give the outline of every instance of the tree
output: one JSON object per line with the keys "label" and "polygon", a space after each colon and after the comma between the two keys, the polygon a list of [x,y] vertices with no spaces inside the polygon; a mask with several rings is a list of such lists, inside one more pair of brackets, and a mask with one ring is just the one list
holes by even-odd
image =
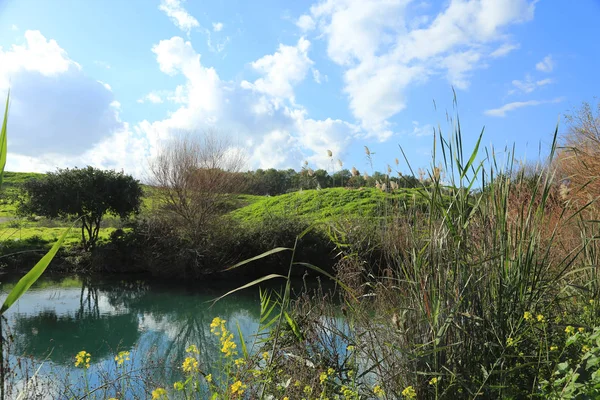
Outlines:
{"label": "tree", "polygon": [[150,165],[153,185],[157,188],[157,194],[161,199],[161,210],[171,216],[174,222],[178,222],[190,239],[197,245],[209,230],[209,222],[222,213],[232,194],[243,192],[244,174],[239,173],[245,164],[245,159],[242,152],[234,149],[226,137],[220,136],[215,132],[207,132],[201,135],[188,134],[176,137],[167,142]]}
{"label": "tree", "polygon": [[98,169],[88,166],[87,168],[61,169],[53,173],[49,173],[42,178],[26,182],[23,187],[25,195],[19,205],[19,213],[43,216],[50,218],[62,218],[75,217],[80,219],[81,223],[82,242],[85,250],[89,250],[95,247],[99,233],[101,221],[106,214],[111,214],[124,218],[139,212],[142,194],[142,189],[138,181],[122,172]]}

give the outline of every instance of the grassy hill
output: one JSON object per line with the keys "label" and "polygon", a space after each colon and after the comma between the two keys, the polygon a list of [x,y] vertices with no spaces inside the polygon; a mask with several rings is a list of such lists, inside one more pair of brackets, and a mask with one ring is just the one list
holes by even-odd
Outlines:
{"label": "grassy hill", "polygon": [[270,216],[296,216],[307,219],[311,222],[321,222],[337,218],[346,218],[365,217],[374,218],[384,216],[393,207],[419,205],[422,201],[417,189],[399,189],[393,194],[386,193],[374,188],[348,189],[344,188],[332,188],[330,189],[300,191],[271,197],[262,197],[250,204],[231,212],[231,216],[245,223],[252,224]]}

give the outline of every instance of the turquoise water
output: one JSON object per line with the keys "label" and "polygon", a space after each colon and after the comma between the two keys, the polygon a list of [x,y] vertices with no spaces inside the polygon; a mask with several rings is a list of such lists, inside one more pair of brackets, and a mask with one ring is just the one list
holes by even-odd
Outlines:
{"label": "turquoise water", "polygon": [[[6,337],[5,350],[11,367],[5,385],[9,394],[22,391],[26,381],[31,387],[31,391],[54,393],[53,398],[78,398],[86,385],[93,388],[114,379],[124,372],[132,379],[127,398],[144,397],[151,385],[176,381],[180,376],[179,366],[185,355],[185,348],[192,344],[199,348],[201,365],[208,373],[217,366],[220,358],[217,338],[210,333],[210,323],[215,316],[226,319],[228,329],[237,334],[239,328],[250,346],[257,331],[260,308],[257,288],[252,288],[229,296],[212,305],[211,301],[233,287],[213,282],[186,286],[153,281],[70,277],[43,278],[33,287],[5,314],[4,331]],[[86,375],[74,366],[75,356],[81,349],[91,353],[91,366]],[[108,385],[95,393],[96,398],[106,398],[120,389],[115,385]],[[113,357],[120,351],[129,351],[131,360],[118,368]],[[0,286],[3,299],[14,284],[13,280],[7,279]],[[71,387],[72,393],[65,393],[65,387]]]}

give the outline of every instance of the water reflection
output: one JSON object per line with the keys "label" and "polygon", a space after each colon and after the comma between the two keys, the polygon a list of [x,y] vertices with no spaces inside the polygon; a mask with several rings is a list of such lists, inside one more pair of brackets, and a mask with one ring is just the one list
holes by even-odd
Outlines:
{"label": "water reflection", "polygon": [[[226,291],[228,287],[205,287],[183,288],[159,282],[85,279],[71,277],[57,280],[45,279],[26,293],[6,315],[12,340],[9,350],[11,356],[31,356],[35,364],[47,360],[44,370],[75,378],[79,372],[73,367],[74,355],[84,349],[92,354],[92,372],[96,370],[105,373],[115,370],[113,357],[120,350],[132,351],[132,367],[138,367],[152,363],[162,366],[154,370],[157,380],[173,380],[179,377],[178,367],[188,345],[194,344],[200,349],[202,362],[206,369],[215,364],[219,354],[217,339],[210,332],[209,324],[216,315],[227,319],[229,330],[237,332],[237,325],[248,340],[257,330],[260,309],[256,289],[234,295],[221,300],[211,307],[210,301]],[[5,295],[10,289],[11,283],[3,283],[0,288]]]}

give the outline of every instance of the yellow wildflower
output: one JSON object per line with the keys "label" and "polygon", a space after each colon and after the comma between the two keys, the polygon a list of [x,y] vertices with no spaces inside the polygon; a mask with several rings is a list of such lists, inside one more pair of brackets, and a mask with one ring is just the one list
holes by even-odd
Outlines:
{"label": "yellow wildflower", "polygon": [[582,347],[582,353],[586,353],[592,349],[589,346],[585,345],[583,346]]}
{"label": "yellow wildflower", "polygon": [[437,377],[433,377],[429,382],[430,385],[436,385],[438,383],[439,379]]}
{"label": "yellow wildflower", "polygon": [[380,385],[375,385],[373,388],[373,392],[378,398],[384,397],[385,393],[385,392],[381,387]]}
{"label": "yellow wildflower", "polygon": [[312,392],[313,391],[311,386],[306,385],[303,390],[303,391],[305,394],[310,395]]}
{"label": "yellow wildflower", "polygon": [[330,367],[329,367],[327,371],[327,375],[331,376],[332,375],[335,373],[335,369],[334,369]]}
{"label": "yellow wildflower", "polygon": [[574,327],[569,325],[565,328],[565,332],[568,334],[573,334],[574,332]]}
{"label": "yellow wildflower", "polygon": [[550,351],[554,351],[558,350],[558,347],[556,346],[551,346],[550,349]]}
{"label": "yellow wildflower", "polygon": [[129,361],[130,359],[130,352],[128,351],[120,351],[117,356],[115,356],[114,360],[116,361],[118,365],[122,365],[125,361]]}
{"label": "yellow wildflower", "polygon": [[543,323],[545,322],[545,318],[542,314],[538,314],[537,317],[536,316],[538,322]]}
{"label": "yellow wildflower", "polygon": [[262,358],[266,361],[269,357],[269,353],[267,352],[263,352],[262,354]]}
{"label": "yellow wildflower", "polygon": [[189,353],[199,354],[199,349],[198,351],[197,347],[193,344],[186,348],[186,352]]}
{"label": "yellow wildflower", "polygon": [[349,352],[353,352],[355,350],[355,346],[351,345],[348,345],[347,347],[347,351]]}
{"label": "yellow wildflower", "polygon": [[84,350],[83,350],[78,353],[77,354],[75,358],[75,365],[76,367],[80,367],[86,369],[88,369],[90,366],[91,357],[90,353],[89,353]]}
{"label": "yellow wildflower", "polygon": [[246,362],[243,358],[239,358],[234,361],[234,362],[236,366],[244,365]]}
{"label": "yellow wildflower", "polygon": [[237,381],[231,385],[230,389],[232,394],[235,395],[242,395],[244,392],[244,390],[247,386],[242,383],[240,380]]}
{"label": "yellow wildflower", "polygon": [[321,384],[322,384],[327,380],[328,376],[326,372],[321,372],[319,377],[320,383]]}
{"label": "yellow wildflower", "polygon": [[515,345],[515,342],[513,338],[509,337],[508,339],[507,337],[506,343],[507,347],[511,347]]}
{"label": "yellow wildflower", "polygon": [[294,383],[295,388],[296,387],[299,387],[301,384],[302,383],[298,380],[297,379]]}
{"label": "yellow wildflower", "polygon": [[209,374],[205,376],[206,381],[209,383],[213,382],[212,381],[212,374]]}
{"label": "yellow wildflower", "polygon": [[153,390],[151,394],[152,394],[152,400],[158,400],[167,399],[167,391],[163,388],[158,388],[154,390]]}
{"label": "yellow wildflower", "polygon": [[413,386],[407,386],[402,392],[402,396],[403,396],[408,399],[415,399],[417,395],[415,389],[414,390]]}
{"label": "yellow wildflower", "polygon": [[178,381],[174,383],[174,389],[178,391],[180,391],[184,390],[184,383],[180,381]]}
{"label": "yellow wildflower", "polygon": [[533,318],[531,312],[527,311],[525,313],[524,311],[524,316],[523,316],[526,321],[532,320]]}
{"label": "yellow wildflower", "polygon": [[290,397],[286,396],[285,397],[284,396],[282,400],[289,400],[289,398]]}
{"label": "yellow wildflower", "polygon": [[191,357],[187,357],[182,364],[182,368],[185,373],[188,374],[198,372],[198,368],[199,364],[197,360],[195,358]]}
{"label": "yellow wildflower", "polygon": [[222,348],[221,347],[221,352],[225,354],[225,356],[230,357],[238,353],[235,350],[237,347],[235,343],[233,341],[233,334],[228,332],[224,327],[223,334],[220,339],[221,344]]}
{"label": "yellow wildflower", "polygon": [[578,332],[583,333],[585,332],[585,328],[581,327],[579,327],[578,330]]}

